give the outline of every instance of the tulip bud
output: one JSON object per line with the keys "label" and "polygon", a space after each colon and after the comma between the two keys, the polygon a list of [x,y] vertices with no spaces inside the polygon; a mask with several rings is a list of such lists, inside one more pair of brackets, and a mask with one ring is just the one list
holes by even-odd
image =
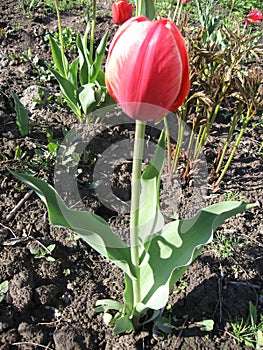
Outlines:
{"label": "tulip bud", "polygon": [[132,18],[122,25],[116,33],[110,46],[105,68],[106,85],[110,95],[117,101],[127,115],[134,119],[143,121],[150,120],[156,120],[163,116],[165,111],[175,111],[183,102],[190,89],[188,56],[184,40],[174,23],[166,19],[159,20],[154,22],[145,17],[140,16]]}
{"label": "tulip bud", "polygon": [[126,21],[132,17],[133,8],[132,4],[129,3],[125,0],[119,0],[113,4],[112,8],[112,12],[113,20],[115,24],[122,24]]}

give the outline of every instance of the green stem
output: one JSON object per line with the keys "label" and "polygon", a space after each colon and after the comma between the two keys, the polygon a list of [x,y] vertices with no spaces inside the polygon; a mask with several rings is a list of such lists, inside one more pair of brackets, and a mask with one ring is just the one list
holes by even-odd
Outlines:
{"label": "green stem", "polygon": [[246,118],[244,123],[243,124],[239,134],[237,138],[233,148],[227,161],[222,171],[220,176],[215,183],[214,188],[216,188],[222,180],[229,167],[237,149],[245,131],[247,127],[249,120],[251,119],[255,112],[251,112],[252,106],[250,106],[247,112]]}
{"label": "green stem", "polygon": [[140,300],[141,297],[140,292],[140,270],[139,266],[140,262],[139,249],[139,220],[140,198],[140,191],[141,189],[140,182],[142,166],[142,161],[144,146],[144,138],[146,123],[140,121],[136,121],[135,138],[134,144],[133,165],[132,170],[131,193],[131,202],[130,225],[130,233],[131,255],[131,259],[134,266],[135,266],[136,278],[132,280],[133,288],[133,303],[134,309]]}
{"label": "green stem", "polygon": [[[206,141],[211,128],[217,116],[222,103],[224,99],[229,85],[227,83],[223,86],[222,90],[221,95],[218,101],[215,106],[212,109],[211,107],[212,115],[209,115],[209,111],[208,110],[207,123],[206,125],[201,127],[199,133],[197,141],[196,149],[195,147],[194,159],[198,159],[198,158],[203,147]],[[200,134],[200,132],[202,128],[202,132]],[[216,98],[216,97],[217,96],[213,97]]]}
{"label": "green stem", "polygon": [[64,44],[62,32],[62,26],[60,14],[58,2],[58,0],[54,0],[55,4],[56,11],[57,15],[58,27],[59,33],[59,37],[61,49],[61,53],[63,65],[64,71],[64,76],[67,80],[68,76],[68,72],[66,63],[65,59],[65,55]]}
{"label": "green stem", "polygon": [[174,12],[173,19],[172,19],[174,23],[175,21],[175,19],[177,15],[180,3],[180,0],[177,0],[177,3],[176,8]]}
{"label": "green stem", "polygon": [[179,11],[177,15],[176,25],[178,26],[180,17],[181,15],[183,3],[180,3]]}
{"label": "green stem", "polygon": [[215,173],[218,174],[221,168],[226,152],[229,146],[229,144],[232,138],[232,136],[236,127],[238,120],[238,113],[235,114],[235,115],[229,131],[228,134],[227,139],[222,150],[222,152],[219,159]]}
{"label": "green stem", "polygon": [[179,120],[178,127],[178,137],[176,146],[175,153],[173,160],[172,169],[172,173],[175,173],[176,169],[178,165],[181,152],[182,148],[184,132],[184,129],[185,123],[181,122],[180,118],[178,116],[178,122]]}
{"label": "green stem", "polygon": [[169,127],[167,121],[167,117],[165,116],[163,120],[164,120],[165,131],[166,135],[167,151],[168,155],[167,160],[168,158],[168,170],[170,177],[172,177],[172,173],[171,160],[171,141],[169,131]]}
{"label": "green stem", "polygon": [[89,59],[90,57],[90,62],[94,61],[93,60],[94,42],[95,33],[96,21],[96,0],[93,0],[92,5],[92,22],[91,29],[90,46],[90,54]]}
{"label": "green stem", "polygon": [[137,0],[136,2],[135,0],[136,6],[136,16],[141,16],[142,12],[142,1],[144,0]]}

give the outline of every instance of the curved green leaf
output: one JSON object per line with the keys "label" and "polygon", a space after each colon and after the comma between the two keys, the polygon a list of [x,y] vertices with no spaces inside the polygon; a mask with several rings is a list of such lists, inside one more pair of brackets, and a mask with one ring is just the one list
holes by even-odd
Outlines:
{"label": "curved green leaf", "polygon": [[76,95],[76,91],[73,84],[69,80],[65,78],[61,75],[55,70],[51,68],[50,69],[50,70],[55,77],[59,83],[61,91],[69,106],[75,114],[80,118],[82,114],[79,105]]}
{"label": "curved green leaf", "polygon": [[12,93],[12,97],[13,97],[15,103],[16,119],[16,123],[20,132],[23,137],[29,134],[30,130],[29,120],[27,111],[23,104],[21,102],[19,98],[16,94],[17,93]]}
{"label": "curved green leaf", "polygon": [[53,187],[43,180],[34,177],[28,174],[11,171],[14,176],[29,185],[37,194],[47,206],[50,223],[54,225],[72,229],[86,242],[98,252],[113,262],[132,278],[134,275],[131,270],[132,266],[129,247],[121,240],[121,238],[112,231],[106,221],[94,214],[87,211],[80,211],[69,209],[65,204],[59,195]]}
{"label": "curved green leaf", "polygon": [[105,51],[109,35],[109,32],[106,32],[102,38],[96,50],[95,54],[95,58],[93,63],[91,67],[91,71],[90,76],[91,74],[90,81],[91,82],[95,82],[99,73],[100,72],[102,63],[105,55]]}
{"label": "curved green leaf", "polygon": [[159,207],[159,197],[160,181],[164,162],[165,152],[165,133],[166,132],[162,131],[160,136],[158,142],[155,152],[149,164],[144,171],[141,177],[141,192],[140,199],[139,222],[139,235],[141,242],[150,241],[151,237],[162,229],[164,224],[164,219]]}
{"label": "curved green leaf", "polygon": [[77,37],[76,42],[78,48],[79,58],[79,75],[80,85],[84,85],[90,82],[90,68],[91,64],[88,57],[89,53],[87,47],[87,36],[81,37],[78,33]]}
{"label": "curved green leaf", "polygon": [[[64,77],[67,77],[68,62],[66,57],[56,42],[53,38],[53,37],[49,35],[49,39],[52,53],[52,55],[56,68],[60,74]],[[64,62],[66,65],[66,67],[64,67],[63,60],[64,57]]]}
{"label": "curved green leaf", "polygon": [[97,96],[96,87],[94,83],[90,83],[83,85],[79,90],[79,100],[81,104],[83,111],[86,115],[93,110],[94,110],[97,104]]}
{"label": "curved green leaf", "polygon": [[225,219],[242,212],[255,206],[243,202],[230,201],[218,203],[210,206],[200,211],[194,218],[174,221],[165,225],[163,229],[158,235],[154,236],[148,249],[149,258],[147,264],[141,265],[141,292],[142,302],[148,307],[154,309],[158,309],[163,307],[167,303],[170,289],[172,284],[176,282],[176,277],[180,277],[187,267],[191,264],[201,251],[203,246],[211,241],[215,230]]}
{"label": "curved green leaf", "polygon": [[69,80],[72,84],[73,85],[75,90],[79,89],[78,88],[78,72],[79,58],[76,58],[76,59],[72,61],[69,67],[68,78]]}

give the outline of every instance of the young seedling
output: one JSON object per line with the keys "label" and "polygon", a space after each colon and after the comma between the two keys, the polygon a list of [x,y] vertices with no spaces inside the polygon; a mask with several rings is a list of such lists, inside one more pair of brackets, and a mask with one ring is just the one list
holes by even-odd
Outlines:
{"label": "young seedling", "polygon": [[7,280],[3,281],[0,285],[0,304],[4,299],[5,298],[7,291],[8,293],[8,286],[9,288],[8,281]]}
{"label": "young seedling", "polygon": [[211,245],[212,247],[222,259],[227,259],[232,256],[237,249],[242,247],[243,245],[239,238],[232,237],[228,237],[224,232],[219,232],[215,234],[215,236],[214,240]]}
{"label": "young seedling", "polygon": [[263,314],[258,317],[256,308],[252,302],[249,302],[249,316],[245,322],[243,318],[241,321],[232,322],[231,324],[234,338],[238,340],[240,343],[244,343],[245,345],[253,348],[257,350],[261,350],[263,347]]}
{"label": "young seedling", "polygon": [[16,119],[16,123],[18,127],[20,133],[23,137],[28,135],[30,132],[30,126],[28,117],[28,113],[24,106],[19,99],[19,97],[14,93],[12,93],[12,97],[13,97],[15,103]]}
{"label": "young seedling", "polygon": [[43,244],[42,247],[39,249],[30,249],[31,254],[33,254],[35,259],[43,259],[43,258],[47,261],[52,262],[56,261],[55,260],[51,255],[53,251],[54,250],[56,245],[54,244],[52,244],[46,247]]}

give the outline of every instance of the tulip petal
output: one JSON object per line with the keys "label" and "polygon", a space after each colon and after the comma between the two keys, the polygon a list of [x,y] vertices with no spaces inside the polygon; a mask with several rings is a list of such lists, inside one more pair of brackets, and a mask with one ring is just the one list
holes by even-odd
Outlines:
{"label": "tulip petal", "polygon": [[[134,119],[147,120],[155,120],[160,118],[163,110],[173,110],[180,106],[189,90],[189,73],[188,58],[183,37],[172,22],[165,20],[161,20],[153,22],[144,17],[136,17],[129,20],[119,29],[111,43],[105,69],[106,83],[108,90],[111,95],[122,107],[125,112]],[[158,106],[155,113],[153,108],[146,108],[145,104],[149,106]]]}

